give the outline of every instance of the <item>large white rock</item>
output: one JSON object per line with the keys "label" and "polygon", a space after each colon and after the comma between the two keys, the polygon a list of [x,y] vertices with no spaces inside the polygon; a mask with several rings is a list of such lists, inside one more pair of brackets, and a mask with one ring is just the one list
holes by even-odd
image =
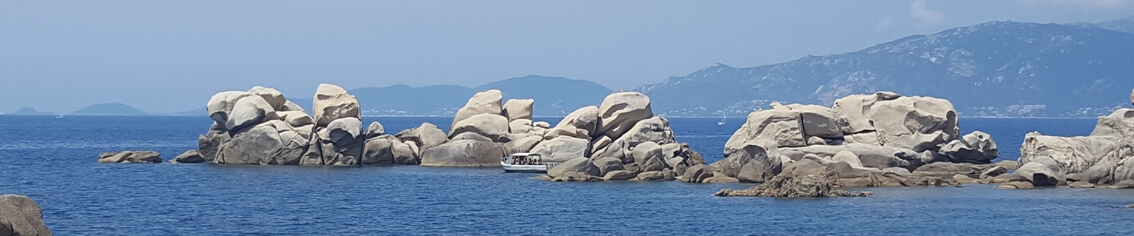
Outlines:
{"label": "large white rock", "polygon": [[447,136],[444,131],[440,129],[435,125],[424,121],[420,126],[398,132],[395,136],[404,141],[412,141],[418,145],[418,155],[421,156],[423,151],[427,149],[441,144],[447,141]]}
{"label": "large white rock", "polygon": [[226,124],[230,113],[238,100],[245,97],[252,96],[245,91],[227,91],[215,94],[209,101],[206,108],[209,116],[218,124]]}
{"label": "large white rock", "polygon": [[877,133],[883,142],[883,146],[903,148],[907,148],[919,152],[926,150],[936,150],[939,145],[958,138],[959,132],[957,116],[952,104],[947,100],[935,98],[913,96],[915,97],[900,97],[896,99],[877,102],[867,114],[872,120]]}
{"label": "large white rock", "polygon": [[[618,92],[607,96],[601,104],[598,110],[600,121],[600,126],[597,133],[616,139],[639,121],[649,118],[653,116],[650,99],[648,96],[637,92]],[[593,137],[598,135],[592,132]]]}
{"label": "large white rock", "polygon": [[[422,151],[421,160],[421,165],[429,167],[498,167],[505,154],[501,144],[495,143],[485,137],[473,138],[453,139],[443,144],[426,149]],[[471,137],[480,136],[472,132],[461,136],[465,137]]]}
{"label": "large white rock", "polygon": [[42,217],[42,210],[37,202],[25,196],[9,194],[0,195],[0,235],[31,236],[49,236],[53,235],[51,231],[45,224]]}
{"label": "large white rock", "polygon": [[258,124],[265,121],[268,113],[274,113],[275,111],[267,101],[258,96],[251,96],[240,99],[235,104],[225,124],[226,130],[236,130]]}
{"label": "large white rock", "polygon": [[1085,171],[1099,161],[1104,155],[1113,150],[1118,146],[1117,140],[1112,137],[1087,136],[1073,137],[1060,137],[1043,135],[1037,132],[1032,132],[1025,135],[1025,139],[1020,148],[1020,156],[1018,160],[1022,165],[1043,158],[1049,158],[1055,161],[1060,168],[1057,172],[1068,173],[1079,173]]}
{"label": "large white rock", "polygon": [[907,97],[898,95],[891,92],[879,92],[873,95],[853,95],[837,100],[833,109],[837,117],[838,124],[846,135],[874,131],[880,144],[885,146],[911,149],[918,152],[926,150],[936,150],[939,146],[959,137],[959,129],[957,125],[957,116],[952,104],[947,100],[929,97]]}
{"label": "large white rock", "polygon": [[295,111],[302,112],[306,113],[305,109],[303,108],[299,105],[293,102],[289,101],[285,101],[285,102],[282,109],[278,109],[281,111]]}
{"label": "large white rock", "polygon": [[620,137],[617,139],[626,141],[631,146],[635,146],[641,143],[647,142],[651,142],[659,144],[669,144],[676,143],[673,131],[671,130],[667,119],[662,117],[652,117],[638,122],[631,128],[626,130],[626,132]]}
{"label": "large white rock", "polygon": [[533,147],[529,152],[540,154],[542,159],[546,161],[557,162],[561,162],[575,158],[588,156],[589,140],[571,137],[562,136],[557,138],[540,142]]}
{"label": "large white rock", "polygon": [[803,133],[809,137],[838,138],[844,135],[838,125],[835,114],[831,108],[817,105],[811,105],[791,104],[786,106],[787,109],[799,112],[803,129]]}
{"label": "large white rock", "polygon": [[509,99],[503,106],[502,114],[506,117],[511,121],[522,119],[532,120],[533,114],[533,109],[534,99]]}
{"label": "large white rock", "polygon": [[599,122],[598,107],[592,106],[587,106],[578,109],[570,113],[553,128],[545,134],[544,139],[553,139],[559,136],[568,136],[587,139],[598,135]]}
{"label": "large white rock", "polygon": [[515,134],[526,134],[530,132],[534,128],[531,120],[527,119],[517,119],[509,122],[509,129],[510,133]]}
{"label": "large white rock", "polygon": [[779,154],[793,160],[799,160],[810,154],[831,160],[838,152],[847,151],[857,156],[863,166],[871,168],[883,169],[891,167],[899,167],[912,169],[926,163],[932,162],[934,157],[931,152],[916,152],[908,149],[878,146],[874,145],[853,143],[849,144],[832,146],[821,145],[801,147],[793,147],[777,148]]}
{"label": "large white rock", "polygon": [[351,117],[356,118],[360,118],[360,109],[358,101],[354,96],[348,94],[346,90],[338,86],[330,84],[320,84],[317,89],[316,93],[313,100],[314,118],[317,126],[322,127],[326,126],[331,122],[338,119]]}
{"label": "large white rock", "polygon": [[884,91],[869,95],[857,94],[838,99],[834,103],[832,109],[836,116],[838,125],[844,134],[852,134],[875,130],[874,125],[870,122],[871,118],[866,114],[870,108],[878,101],[883,100],[892,100],[901,96],[891,92]]}
{"label": "large white rock", "polygon": [[365,135],[367,139],[368,139],[380,136],[386,133],[385,132],[383,125],[379,122],[377,121],[373,121],[367,128],[365,132]]}
{"label": "large white rock", "polygon": [[767,151],[762,146],[750,143],[745,146],[724,159],[710,165],[711,169],[730,177],[734,177],[743,182],[763,182],[771,178],[780,172],[782,168],[782,161],[778,158],[769,156]]}
{"label": "large white rock", "polygon": [[283,121],[274,120],[262,123],[234,135],[232,139],[219,146],[214,162],[221,164],[248,164],[271,165],[297,165],[301,157],[308,147],[308,137],[299,132]]}
{"label": "large white rock", "polygon": [[310,125],[314,125],[314,121],[312,117],[306,113],[302,111],[277,111],[276,113],[280,120],[284,121],[293,127],[298,127]]}
{"label": "large white rock", "polygon": [[1121,138],[1134,138],[1134,109],[1123,108],[1117,110],[1106,116],[1102,116],[1098,117],[1098,121],[1096,126],[1090,136],[1107,136]]}
{"label": "large white rock", "polygon": [[418,164],[418,159],[416,153],[409,144],[402,142],[392,135],[380,135],[366,140],[362,160],[362,164],[366,165],[381,164]]}
{"label": "large white rock", "polygon": [[476,115],[483,114],[501,115],[502,111],[501,103],[502,99],[502,95],[500,91],[495,89],[479,92],[472,97],[467,101],[466,105],[459,109],[455,115],[449,133],[453,133],[453,129],[459,122]]}
{"label": "large white rock", "polygon": [[285,97],[277,90],[272,88],[268,88],[259,86],[255,86],[246,93],[251,94],[249,95],[259,96],[265,100],[273,109],[278,110],[283,110],[287,101]]}
{"label": "large white rock", "polygon": [[979,131],[975,131],[964,136],[959,140],[953,140],[940,149],[939,153],[949,158],[949,161],[957,163],[967,163],[984,164],[991,163],[991,161],[999,156],[999,152],[995,142],[989,134]]}
{"label": "large white rock", "polygon": [[536,136],[528,136],[511,141],[507,143],[503,146],[505,150],[505,154],[522,153],[526,153],[530,151],[539,143],[543,140],[542,137]]}
{"label": "large white rock", "polygon": [[752,112],[748,116],[746,123],[731,136],[725,145],[724,153],[726,156],[744,147],[749,143],[771,144],[777,147],[799,147],[806,146],[805,138],[803,134],[802,127],[801,117],[799,112],[788,109],[772,109]]}
{"label": "large white rock", "polygon": [[1025,180],[1036,186],[1053,186],[1057,185],[1059,181],[1056,174],[1050,169],[1040,163],[1032,162],[1024,164],[1014,172],[1013,171],[1012,178],[1014,180]]}
{"label": "large white rock", "polygon": [[454,124],[449,135],[450,139],[463,133],[470,132],[476,133],[489,138],[495,142],[499,142],[503,143],[511,140],[508,119],[501,115],[484,113],[471,116]]}

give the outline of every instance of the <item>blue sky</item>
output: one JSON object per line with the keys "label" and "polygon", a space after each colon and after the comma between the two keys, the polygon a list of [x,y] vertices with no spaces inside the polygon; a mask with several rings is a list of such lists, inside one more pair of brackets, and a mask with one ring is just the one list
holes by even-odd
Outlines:
{"label": "blue sky", "polygon": [[661,81],[667,77],[683,75],[716,63],[747,67],[781,62],[807,56],[849,52],[913,34],[928,34],[950,28],[998,20],[1065,23],[1106,21],[1134,15],[1134,1],[1111,0],[895,1],[322,1],[44,1],[0,0],[0,95],[0,112],[10,112],[26,105],[43,111],[68,113],[94,103],[123,102],[149,112],[178,112],[204,106],[211,94],[227,90],[244,90],[257,85],[277,88],[290,97],[310,97],[318,83],[328,82],[351,88],[407,84],[413,86],[448,84],[474,86],[507,78],[535,74],[590,80],[618,90]]}

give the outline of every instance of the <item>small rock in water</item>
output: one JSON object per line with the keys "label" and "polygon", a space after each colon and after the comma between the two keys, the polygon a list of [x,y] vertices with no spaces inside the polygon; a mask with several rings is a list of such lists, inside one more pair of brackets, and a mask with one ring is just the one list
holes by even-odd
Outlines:
{"label": "small rock in water", "polygon": [[761,185],[744,190],[724,189],[712,195],[717,196],[737,196],[760,197],[785,197],[789,198],[810,197],[857,197],[872,196],[873,192],[853,192],[835,189],[828,183],[821,178],[814,175],[810,175],[801,177],[796,177],[789,175],[777,175]]}

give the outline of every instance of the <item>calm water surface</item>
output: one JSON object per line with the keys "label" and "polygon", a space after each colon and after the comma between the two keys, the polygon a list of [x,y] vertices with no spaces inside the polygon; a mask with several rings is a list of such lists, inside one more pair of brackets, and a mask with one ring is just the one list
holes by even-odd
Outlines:
{"label": "calm water surface", "polygon": [[[748,188],[748,184],[686,184],[679,182],[552,183],[533,179],[534,174],[507,174],[497,169],[426,168],[415,166],[373,167],[226,166],[203,164],[96,164],[100,152],[127,150],[156,150],[166,159],[196,147],[196,136],[206,130],[211,121],[206,117],[54,117],[0,116],[0,194],[25,194],[40,202],[47,225],[58,235],[250,235],[525,234],[795,235],[802,234],[855,234],[952,235],[992,234],[1083,235],[1106,234],[1129,235],[1134,228],[1134,210],[1121,207],[1134,202],[1134,190],[1070,189],[1066,188],[1023,191],[994,190],[990,184],[948,187],[874,188],[875,197],[861,198],[808,199],[722,198],[709,196],[721,188]],[[1094,126],[1094,119],[961,119],[962,132],[981,130],[992,134],[1001,149],[1002,159],[1015,159],[1024,134],[1034,130],[1053,135],[1087,135]],[[709,162],[721,159],[721,147],[744,119],[730,119],[724,126],[716,126],[718,119],[670,119],[678,140],[703,153]],[[378,120],[392,133],[427,121],[446,129],[452,118],[379,118],[364,118],[365,123]]]}

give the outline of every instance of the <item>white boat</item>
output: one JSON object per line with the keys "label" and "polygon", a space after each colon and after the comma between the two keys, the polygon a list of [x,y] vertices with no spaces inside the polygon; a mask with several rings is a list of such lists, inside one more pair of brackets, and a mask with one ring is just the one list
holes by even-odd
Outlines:
{"label": "white boat", "polygon": [[550,169],[559,164],[555,162],[544,162],[540,154],[532,153],[515,153],[503,158],[501,162],[502,168],[507,172],[519,172],[542,173],[546,173],[548,169]]}
{"label": "white boat", "polygon": [[722,119],[717,123],[719,127],[720,126],[725,124],[725,119],[726,121],[727,116],[726,114],[722,114]]}

